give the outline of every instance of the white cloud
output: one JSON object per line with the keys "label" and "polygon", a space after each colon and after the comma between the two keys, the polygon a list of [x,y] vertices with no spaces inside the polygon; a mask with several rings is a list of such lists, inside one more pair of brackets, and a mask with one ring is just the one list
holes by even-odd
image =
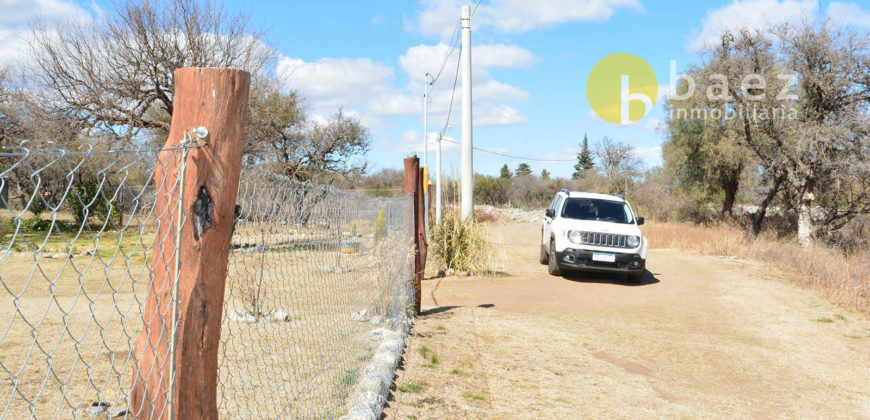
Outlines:
{"label": "white cloud", "polygon": [[306,62],[302,60],[282,56],[278,61],[276,69],[279,79],[284,86],[299,90],[314,108],[327,108],[350,107],[365,103],[367,99],[375,95],[384,93],[390,89],[389,80],[393,75],[393,68],[374,62],[367,58],[352,59],[348,58],[323,58],[314,62]]}
{"label": "white cloud", "polygon": [[633,154],[645,165],[649,167],[657,166],[661,165],[663,161],[662,154],[662,146],[653,146],[655,147],[643,148],[636,148],[632,150]]}
{"label": "white cloud", "polygon": [[727,6],[708,12],[703,22],[700,34],[689,43],[689,49],[698,52],[714,44],[723,32],[744,29],[756,30],[769,28],[781,24],[799,21],[812,18],[814,11],[818,9],[818,2],[814,0],[735,0]]}
{"label": "white cloud", "polygon": [[[422,139],[422,132],[419,130],[405,130],[402,134],[398,142],[384,145],[402,153],[416,152],[422,159],[424,151]],[[441,145],[442,154],[447,154],[459,152],[460,148],[459,140],[451,136],[444,136]],[[434,165],[436,151],[438,146],[437,144],[438,132],[428,132],[428,148],[430,163]]]}
{"label": "white cloud", "polygon": [[481,103],[474,107],[472,117],[474,126],[505,126],[523,124],[527,122],[528,118],[516,109],[507,105],[493,105],[489,103]]}
{"label": "white cloud", "polygon": [[[588,21],[607,21],[619,8],[644,11],[638,0],[539,0],[534,2],[526,0],[494,0],[489,4],[479,5],[473,17],[473,31],[490,25],[503,33],[520,33],[554,26],[565,22]],[[443,39],[449,39],[454,32],[459,19],[461,7],[465,2],[454,0],[424,0],[415,24],[405,25],[409,29],[416,29],[426,35],[439,35]]]}
{"label": "white cloud", "polygon": [[[72,2],[57,0],[0,0],[0,43],[0,63],[24,64],[28,62],[30,52],[27,39],[30,35],[30,24],[37,19],[49,24],[64,21],[86,21],[92,19],[91,15],[84,9]],[[102,13],[98,7],[92,6],[95,13]]]}
{"label": "white cloud", "polygon": [[860,6],[854,3],[844,3],[835,1],[830,3],[826,12],[827,16],[837,23],[842,24],[866,28],[870,28],[870,11],[863,10]]}

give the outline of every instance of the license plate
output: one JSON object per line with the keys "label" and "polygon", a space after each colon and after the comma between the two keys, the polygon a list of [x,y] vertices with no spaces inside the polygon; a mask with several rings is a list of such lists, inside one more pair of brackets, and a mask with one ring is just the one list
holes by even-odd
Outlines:
{"label": "license plate", "polygon": [[593,261],[605,262],[609,262],[611,263],[615,262],[615,254],[594,252],[592,258]]}

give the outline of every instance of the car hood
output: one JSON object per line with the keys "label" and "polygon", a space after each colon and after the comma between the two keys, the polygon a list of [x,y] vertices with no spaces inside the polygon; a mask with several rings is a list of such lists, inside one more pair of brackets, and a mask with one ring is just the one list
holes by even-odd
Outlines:
{"label": "car hood", "polygon": [[568,219],[560,219],[559,222],[560,227],[567,230],[574,230],[592,232],[608,233],[628,235],[641,235],[639,227],[634,224],[623,224],[610,222],[594,221],[588,221]]}

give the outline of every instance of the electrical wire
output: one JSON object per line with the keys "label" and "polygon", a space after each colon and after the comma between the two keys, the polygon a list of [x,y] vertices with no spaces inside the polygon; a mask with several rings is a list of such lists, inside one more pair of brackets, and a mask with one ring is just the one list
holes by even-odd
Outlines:
{"label": "electrical wire", "polygon": [[452,88],[450,101],[447,115],[445,123],[442,129],[439,134],[439,137],[443,137],[447,130],[449,125],[450,119],[455,98],[455,93],[458,82],[458,78],[460,71],[460,65],[461,61],[462,51],[461,47],[460,47],[457,60],[456,72],[455,72],[453,88]]}
{"label": "electrical wire", "polygon": [[[473,149],[482,152],[491,154],[520,160],[542,162],[575,162],[577,159],[545,159],[525,157],[507,154],[477,147],[473,147]],[[448,138],[442,138],[442,140],[461,145],[461,142]]]}
{"label": "electrical wire", "polygon": [[430,83],[430,86],[434,86],[440,77],[448,62],[450,57],[456,49],[459,43],[460,37],[458,36],[460,33],[460,26],[461,20],[457,20],[457,24],[452,36],[448,44],[449,48],[450,48],[444,58],[441,64],[438,72]]}

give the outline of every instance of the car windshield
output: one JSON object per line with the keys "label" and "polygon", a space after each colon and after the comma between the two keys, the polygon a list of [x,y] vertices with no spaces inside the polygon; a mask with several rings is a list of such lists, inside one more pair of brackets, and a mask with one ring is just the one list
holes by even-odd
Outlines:
{"label": "car windshield", "polygon": [[582,220],[589,220],[602,221],[625,224],[633,223],[633,215],[627,203],[608,200],[587,198],[569,198],[566,202],[563,207],[561,216],[566,218]]}

